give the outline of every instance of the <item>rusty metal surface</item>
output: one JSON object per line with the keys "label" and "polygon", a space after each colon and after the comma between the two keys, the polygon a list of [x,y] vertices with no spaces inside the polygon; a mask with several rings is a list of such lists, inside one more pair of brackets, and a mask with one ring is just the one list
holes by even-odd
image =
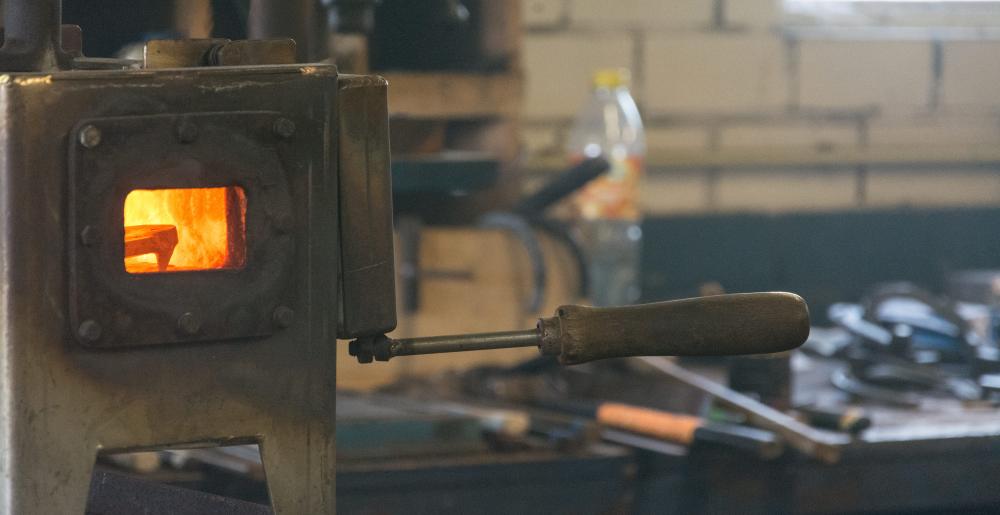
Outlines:
{"label": "rusty metal surface", "polygon": [[68,68],[72,61],[72,55],[62,49],[61,0],[7,0],[0,5],[3,9],[4,32],[3,45],[0,49],[0,71],[13,71],[22,72],[55,70]]}
{"label": "rusty metal surface", "polygon": [[[275,514],[334,513],[334,373],[338,266],[336,158],[330,143],[337,141],[336,70],[326,66],[273,66],[257,68],[205,68],[201,69],[0,74],[0,370],[0,515],[82,513],[97,453],[257,442],[260,446]],[[70,247],[79,239],[67,232],[74,209],[68,194],[79,184],[69,180],[69,146],[78,141],[74,128],[85,120],[243,112],[249,105],[260,113],[279,113],[295,122],[296,129],[275,157],[284,167],[283,180],[291,197],[289,311],[274,317],[288,327],[269,336],[119,350],[94,349],[78,344],[70,317]],[[192,273],[185,285],[192,291],[214,288],[213,281]],[[161,273],[127,277],[140,292]],[[134,151],[155,158],[160,150],[148,140]],[[228,140],[213,138],[219,155],[227,155]],[[191,163],[207,158],[192,145]],[[193,186],[208,178],[195,174],[186,179]],[[249,209],[262,199],[248,194]],[[248,266],[267,255],[249,255]],[[270,317],[271,313],[253,313],[250,317]],[[254,294],[233,289],[231,295]],[[92,191],[72,191],[78,197]]]}
{"label": "rusty metal surface", "polygon": [[243,66],[285,64],[295,63],[297,45],[294,39],[266,39],[264,40],[248,40],[232,41],[217,48],[211,55],[211,64],[221,66]]}
{"label": "rusty metal surface", "polygon": [[85,515],[202,515],[210,513],[214,515],[270,515],[274,512],[267,506],[256,504],[182,488],[161,484],[107,471],[96,470],[90,486],[90,494]]}
{"label": "rusty metal surface", "polygon": [[180,40],[170,39],[168,40],[152,40],[146,43],[144,50],[144,60],[143,67],[149,69],[194,67],[208,65],[208,53],[214,48],[230,41],[226,39],[194,39]]}
{"label": "rusty metal surface", "polygon": [[[167,114],[84,118],[71,131],[69,154],[69,185],[70,325],[75,328],[91,320],[104,328],[97,340],[78,333],[81,344],[99,347],[119,347],[265,336],[282,329],[271,317],[281,307],[295,308],[295,283],[291,280],[295,246],[293,203],[289,189],[290,169],[308,166],[310,154],[297,151],[292,141],[272,129],[287,114],[275,111],[243,111],[239,112]],[[245,228],[246,263],[238,269],[210,270],[157,274],[138,279],[124,269],[123,213],[126,195],[137,189],[203,188],[240,187],[248,197]],[[88,130],[99,131],[100,143],[87,146],[85,136]],[[179,326],[182,314],[194,320],[194,325]],[[308,119],[298,117],[299,123],[307,127]],[[87,230],[97,235],[82,237]]]}
{"label": "rusty metal surface", "polygon": [[215,39],[155,40],[147,42],[144,48],[143,68],[152,69],[210,66],[245,66],[291,64],[296,63],[296,41],[289,39],[248,40],[233,41],[228,39],[213,38]]}
{"label": "rusty metal surface", "polygon": [[382,77],[344,75],[339,82],[340,125],[338,149],[340,191],[341,239],[352,243],[342,246],[342,288],[344,297],[354,300],[341,306],[342,311],[339,336],[345,338],[389,332],[396,327],[395,279],[390,158],[388,145],[372,145],[373,141],[388,141],[389,136],[387,99],[388,85]]}

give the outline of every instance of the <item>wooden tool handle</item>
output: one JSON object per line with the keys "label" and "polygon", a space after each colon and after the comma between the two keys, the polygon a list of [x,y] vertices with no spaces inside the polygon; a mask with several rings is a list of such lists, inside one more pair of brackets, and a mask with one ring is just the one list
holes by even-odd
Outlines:
{"label": "wooden tool handle", "polygon": [[801,297],[790,293],[751,293],[713,296],[616,308],[595,308],[579,306],[564,306],[558,309],[555,317],[539,320],[539,326],[542,336],[541,349],[544,354],[557,355],[562,364],[578,364],[600,359],[635,356],[698,356],[773,353],[794,349],[806,341],[810,329],[807,305]]}
{"label": "wooden tool handle", "polygon": [[598,422],[605,426],[628,431],[639,434],[685,445],[690,445],[694,440],[696,431],[703,423],[699,417],[670,413],[658,410],[614,403],[606,403],[599,406],[596,416]]}

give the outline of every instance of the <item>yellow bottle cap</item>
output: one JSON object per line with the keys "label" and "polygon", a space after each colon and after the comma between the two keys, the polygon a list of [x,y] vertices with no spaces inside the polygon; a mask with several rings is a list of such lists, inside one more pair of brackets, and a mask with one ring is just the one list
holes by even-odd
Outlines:
{"label": "yellow bottle cap", "polygon": [[600,69],[595,72],[593,78],[594,87],[613,89],[611,88],[625,87],[629,86],[631,75],[629,69],[623,68],[610,68],[608,69]]}

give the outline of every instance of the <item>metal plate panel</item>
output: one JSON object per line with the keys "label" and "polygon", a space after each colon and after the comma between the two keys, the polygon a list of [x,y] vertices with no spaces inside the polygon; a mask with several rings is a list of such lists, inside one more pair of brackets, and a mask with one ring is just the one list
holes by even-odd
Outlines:
{"label": "metal plate panel", "polygon": [[[290,121],[276,113],[211,113],[120,117],[82,120],[70,135],[69,180],[70,317],[79,343],[96,347],[119,347],[265,336],[291,322],[283,318],[294,299],[292,272],[294,245],[292,203],[280,151],[282,137],[273,128]],[[202,188],[239,186],[246,194],[246,261],[243,268],[130,275],[125,270],[123,211],[126,195],[136,189]]]}

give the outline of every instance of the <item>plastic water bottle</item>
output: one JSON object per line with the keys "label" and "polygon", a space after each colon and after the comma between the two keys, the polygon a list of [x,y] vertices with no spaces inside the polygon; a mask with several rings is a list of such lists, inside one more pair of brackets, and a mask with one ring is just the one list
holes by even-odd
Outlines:
{"label": "plastic water bottle", "polygon": [[637,106],[629,90],[629,73],[626,69],[599,70],[594,74],[594,93],[577,116],[567,144],[568,155],[573,162],[601,155],[611,163],[611,168],[606,174],[587,185],[572,200],[589,263],[590,299],[595,306],[610,306],[634,303],[640,297],[639,274],[642,238],[639,190],[644,170],[646,147],[643,125]]}

